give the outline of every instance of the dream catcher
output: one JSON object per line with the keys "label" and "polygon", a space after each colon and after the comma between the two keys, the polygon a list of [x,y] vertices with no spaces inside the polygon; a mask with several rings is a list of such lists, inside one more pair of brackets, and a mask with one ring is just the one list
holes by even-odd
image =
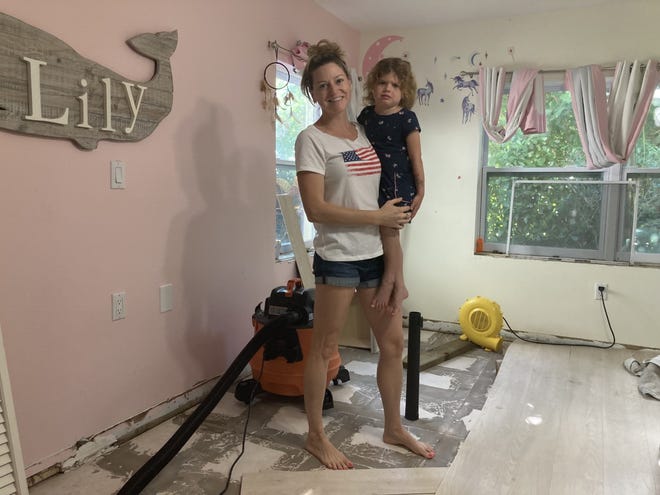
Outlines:
{"label": "dream catcher", "polygon": [[[273,49],[275,53],[275,61],[270,63],[265,67],[264,72],[263,79],[261,83],[261,90],[264,95],[262,105],[265,110],[271,114],[273,123],[277,121],[284,124],[281,113],[288,109],[289,117],[293,118],[293,104],[295,99],[294,95],[289,88],[289,84],[291,79],[291,70],[297,73],[304,68],[306,61],[306,54],[309,43],[298,41],[295,48],[292,51],[282,47],[275,41],[268,43],[269,48]],[[291,68],[279,60],[279,49],[290,53],[292,61]],[[269,71],[271,77],[273,82],[269,81]],[[278,78],[278,73],[284,77]]]}
{"label": "dream catcher", "polygon": [[[261,83],[261,90],[263,94],[262,106],[272,117],[272,122],[278,121],[283,123],[280,113],[284,108],[288,107],[291,114],[291,106],[294,100],[294,96],[288,87],[291,77],[290,71],[286,64],[280,61],[278,57],[279,46],[275,41],[272,45],[275,52],[275,61],[267,64],[264,70],[263,79]],[[278,92],[287,89],[281,102]],[[269,81],[269,73],[270,71],[273,82]],[[285,76],[282,78],[278,78],[278,73]]]}

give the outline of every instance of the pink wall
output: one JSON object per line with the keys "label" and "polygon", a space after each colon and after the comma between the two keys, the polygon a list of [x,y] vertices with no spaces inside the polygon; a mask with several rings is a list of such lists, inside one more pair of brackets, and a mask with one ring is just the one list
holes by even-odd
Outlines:
{"label": "pink wall", "polygon": [[[78,439],[93,435],[223,372],[252,335],[250,317],[256,305],[287,278],[292,266],[273,262],[274,224],[274,130],[262,106],[259,84],[265,65],[275,56],[266,46],[270,39],[290,47],[298,39],[314,41],[324,37],[340,41],[349,54],[351,66],[358,67],[359,34],[325,12],[311,0],[176,1],[155,0],[99,2],[68,0],[57,2],[0,0],[0,10],[58,37],[82,55],[131,79],[149,80],[154,64],[130,50],[124,41],[139,33],[178,29],[179,44],[173,56],[174,100],[172,111],[148,139],[135,143],[100,142],[97,151],[81,151],[68,141],[31,137],[0,131],[1,162],[0,323],[4,336],[25,462],[29,468],[73,446]],[[116,158],[127,164],[127,189],[109,189],[109,163]],[[121,290],[127,292],[127,319],[111,322],[110,293]],[[174,284],[174,311],[159,313],[159,284]]]}

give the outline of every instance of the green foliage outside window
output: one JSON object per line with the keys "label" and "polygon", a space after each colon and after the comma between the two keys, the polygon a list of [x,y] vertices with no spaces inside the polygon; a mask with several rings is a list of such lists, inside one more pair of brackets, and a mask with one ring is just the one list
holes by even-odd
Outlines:
{"label": "green foliage outside window", "polygon": [[[489,142],[489,149],[488,166],[497,168],[512,167],[539,168],[575,166],[584,166],[585,162],[571,104],[570,94],[566,92],[547,92],[546,97],[546,110],[547,132],[543,134],[524,135],[519,130],[510,141],[500,144]],[[502,102],[505,108],[507,99],[506,94]],[[499,123],[504,124],[504,113]]]}
{"label": "green foliage outside window", "polygon": [[[280,120],[276,120],[276,156],[278,161],[286,161],[293,162],[295,159],[295,152],[294,147],[296,138],[300,131],[307,127],[313,118],[312,114],[313,112],[310,101],[303,95],[298,84],[290,83],[285,88],[277,90],[277,97],[279,102],[278,113]],[[282,76],[278,76],[278,87],[284,86],[286,82],[286,78],[282,80]]]}
{"label": "green foliage outside window", "polygon": [[[299,133],[314,121],[314,108],[308,98],[303,95],[300,89],[298,76],[294,73],[289,74],[278,72],[276,86],[281,89],[277,90],[278,109],[275,125],[276,145],[276,194],[290,194],[297,214],[303,235],[303,241],[310,242],[314,233],[313,228],[306,218],[300,197],[297,183],[295,167],[295,142]],[[277,201],[275,206],[276,218],[276,241],[279,245],[283,254],[290,252],[291,248],[285,224]]]}
{"label": "green foliage outside window", "polygon": [[[649,174],[637,173],[639,168],[646,172],[650,168],[660,172],[660,91],[656,90],[656,95],[635,148],[632,164],[635,168],[635,173],[629,174],[629,178],[636,180],[640,183],[637,230],[636,231],[636,248],[638,252],[660,254],[660,174]],[[627,225],[631,225],[633,215],[629,215],[626,219]],[[632,205],[634,199],[630,195],[627,199],[627,205]]]}
{"label": "green foliage outside window", "polygon": [[[487,166],[485,197],[486,206],[483,237],[486,243],[506,243],[509,226],[509,215],[512,181],[517,180],[603,180],[602,172],[586,170],[584,155],[574,119],[570,94],[565,91],[547,91],[546,96],[547,133],[527,136],[520,131],[508,142],[501,144],[488,141]],[[601,222],[606,196],[610,190],[619,186],[556,184],[522,184],[516,186],[510,242],[517,245],[564,249],[597,250],[601,241]],[[660,253],[660,173],[644,173],[644,169],[659,171],[660,165],[660,96],[654,101],[630,162],[624,168],[625,179],[637,180],[640,185],[636,239],[636,252]],[[634,187],[625,186],[622,226],[619,247],[629,251]],[[537,169],[537,174],[528,169]],[[503,108],[507,105],[505,96]]]}

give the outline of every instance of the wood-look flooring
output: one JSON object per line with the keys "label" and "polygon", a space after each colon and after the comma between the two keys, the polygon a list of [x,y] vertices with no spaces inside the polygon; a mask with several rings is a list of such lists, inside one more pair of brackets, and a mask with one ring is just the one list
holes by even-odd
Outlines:
{"label": "wood-look flooring", "polygon": [[622,365],[626,358],[634,356],[641,360],[660,354],[657,350],[604,349],[534,344],[518,341],[509,346],[480,418],[473,427],[449,468],[369,469],[338,472],[323,470],[303,472],[267,472],[244,474],[241,495],[267,494],[272,495],[393,495],[429,494],[442,495],[660,495],[660,401],[643,397],[637,389],[637,377],[627,372]]}
{"label": "wood-look flooring", "polygon": [[367,469],[357,469],[344,471],[321,470],[304,472],[282,471],[273,471],[245,474],[242,479],[241,495],[403,495],[434,495],[439,482],[448,468],[444,467],[427,468]]}
{"label": "wood-look flooring", "polygon": [[660,401],[643,397],[637,389],[637,377],[623,369],[623,360],[634,355],[639,359],[648,359],[660,353],[656,350],[634,351],[622,348],[602,349],[532,344],[517,341],[510,346],[484,407],[482,418],[474,427],[463,444],[436,493],[444,495],[510,494],[559,495],[660,495]]}

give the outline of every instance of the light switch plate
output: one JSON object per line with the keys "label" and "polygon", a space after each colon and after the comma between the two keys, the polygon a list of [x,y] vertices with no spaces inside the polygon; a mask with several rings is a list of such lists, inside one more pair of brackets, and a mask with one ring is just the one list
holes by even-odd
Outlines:
{"label": "light switch plate", "polygon": [[124,163],[118,160],[111,160],[111,189],[125,189],[126,179],[126,167]]}

